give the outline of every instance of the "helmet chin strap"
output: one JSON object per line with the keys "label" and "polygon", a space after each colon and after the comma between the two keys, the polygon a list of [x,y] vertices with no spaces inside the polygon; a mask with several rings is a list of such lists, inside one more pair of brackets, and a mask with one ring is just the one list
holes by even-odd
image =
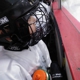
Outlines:
{"label": "helmet chin strap", "polygon": [[[6,49],[12,51],[20,51],[24,49],[27,49],[28,47],[27,42],[23,43],[25,42],[21,40],[17,35],[14,35],[11,37],[12,41],[9,45],[4,46],[5,48]],[[24,45],[25,45],[25,46],[24,47]]]}

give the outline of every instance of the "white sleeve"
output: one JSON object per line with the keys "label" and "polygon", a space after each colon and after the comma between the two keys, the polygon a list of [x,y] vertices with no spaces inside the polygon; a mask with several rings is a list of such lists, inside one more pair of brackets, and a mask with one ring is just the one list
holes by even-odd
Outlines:
{"label": "white sleeve", "polygon": [[19,64],[5,55],[0,55],[0,80],[32,80],[32,79],[29,73]]}
{"label": "white sleeve", "polygon": [[50,67],[51,61],[48,49],[45,43],[41,40],[40,40],[38,44],[39,47],[46,61],[47,67]]}
{"label": "white sleeve", "polygon": [[51,12],[50,6],[46,4],[43,2],[40,3],[46,8],[46,9],[49,15],[50,10]]}

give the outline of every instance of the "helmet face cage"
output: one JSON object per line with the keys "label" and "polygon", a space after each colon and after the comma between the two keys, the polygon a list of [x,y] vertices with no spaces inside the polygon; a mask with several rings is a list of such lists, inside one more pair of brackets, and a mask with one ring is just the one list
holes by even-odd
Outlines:
{"label": "helmet face cage", "polygon": [[[25,19],[28,19],[32,16],[36,19],[36,21],[30,24],[29,25],[30,29],[31,27],[31,25],[34,24],[36,25],[36,32],[35,32],[31,29],[33,33],[31,34],[32,38],[34,41],[34,42],[38,42],[41,38],[46,36],[49,32],[50,31],[49,24],[49,16],[45,7],[40,3],[39,5],[35,10],[31,11],[32,12],[24,16]],[[29,20],[25,20],[27,21]],[[28,17],[27,18],[27,16],[28,16]]]}
{"label": "helmet face cage", "polygon": [[[41,37],[45,37],[50,31],[49,22],[49,16],[47,11],[45,7],[40,3],[37,7],[37,8],[32,10],[28,13],[24,15],[20,18],[18,20],[20,26],[22,27],[18,27],[22,29],[18,29],[18,30],[20,37],[22,40],[22,42],[24,38],[25,40],[24,41],[26,41],[27,38],[28,40],[29,34],[31,38],[31,39],[28,43],[28,45],[33,45],[39,41],[41,39],[43,38]],[[28,19],[29,20],[31,16],[35,18],[36,20],[31,23],[28,23]],[[31,26],[32,24],[36,25],[33,27],[36,27],[36,31],[34,32]],[[29,29],[30,28],[32,33],[30,34],[30,31],[29,33],[27,29]],[[23,21],[19,22],[21,18],[21,20]],[[22,22],[22,26],[21,24]],[[24,26],[25,25],[27,26]],[[23,34],[24,33],[26,34]]]}

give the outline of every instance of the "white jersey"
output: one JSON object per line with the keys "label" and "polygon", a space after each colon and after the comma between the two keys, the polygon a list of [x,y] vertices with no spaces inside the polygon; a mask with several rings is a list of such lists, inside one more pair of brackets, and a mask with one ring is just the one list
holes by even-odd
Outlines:
{"label": "white jersey", "polygon": [[49,56],[49,52],[45,44],[41,39],[37,44],[33,46],[29,46],[29,47],[26,51],[26,49],[22,51],[10,51],[3,49],[0,51],[0,80],[32,80],[31,76],[36,69],[41,68],[45,70],[46,70],[47,67],[50,67],[51,61]]}

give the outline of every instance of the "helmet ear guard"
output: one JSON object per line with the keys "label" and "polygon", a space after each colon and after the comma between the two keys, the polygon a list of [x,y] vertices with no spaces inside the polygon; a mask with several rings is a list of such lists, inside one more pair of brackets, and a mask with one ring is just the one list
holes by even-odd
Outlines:
{"label": "helmet ear guard", "polygon": [[[4,45],[4,46],[8,44],[9,45],[10,44],[12,40],[10,39],[9,39],[12,34],[13,34],[14,30],[14,28],[12,24],[12,21],[8,21],[10,20],[5,16],[3,17],[1,17],[0,20],[0,45]],[[11,28],[11,26],[12,26],[12,27]]]}

